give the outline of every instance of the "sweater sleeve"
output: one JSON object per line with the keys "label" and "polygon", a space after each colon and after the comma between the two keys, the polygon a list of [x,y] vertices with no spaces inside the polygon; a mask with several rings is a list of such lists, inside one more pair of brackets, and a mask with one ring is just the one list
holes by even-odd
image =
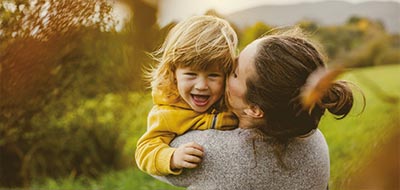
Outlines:
{"label": "sweater sleeve", "polygon": [[148,126],[147,130],[141,137],[138,141],[137,146],[135,153],[135,159],[138,167],[143,171],[149,174],[154,175],[162,175],[173,174],[178,175],[182,171],[172,171],[170,168],[170,161],[175,149],[170,147],[169,144],[176,135],[174,132],[168,129],[167,121],[163,119],[163,115],[154,107],[148,116]]}
{"label": "sweater sleeve", "polygon": [[138,141],[135,153],[135,158],[138,168],[151,175],[156,175],[161,176],[170,174],[179,175],[182,170],[171,170],[170,162],[173,154],[177,148],[171,148],[169,144],[177,135],[181,135],[191,129],[208,129],[211,125],[213,115],[211,114],[203,115],[190,110],[169,106],[159,106],[157,105],[153,107],[148,116],[148,125],[147,130]]}

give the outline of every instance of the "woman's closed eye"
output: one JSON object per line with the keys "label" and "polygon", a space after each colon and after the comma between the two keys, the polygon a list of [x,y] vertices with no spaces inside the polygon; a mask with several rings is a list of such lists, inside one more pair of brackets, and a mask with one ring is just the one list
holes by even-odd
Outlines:
{"label": "woman's closed eye", "polygon": [[232,73],[232,74],[234,78],[237,78],[237,75],[235,71]]}

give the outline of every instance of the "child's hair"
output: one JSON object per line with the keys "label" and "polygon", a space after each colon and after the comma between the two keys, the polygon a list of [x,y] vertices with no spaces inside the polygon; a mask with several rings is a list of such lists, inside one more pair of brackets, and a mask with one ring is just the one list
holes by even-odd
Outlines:
{"label": "child's hair", "polygon": [[237,53],[237,44],[238,40],[235,32],[228,22],[220,18],[213,16],[193,16],[177,24],[168,34],[161,48],[157,51],[153,53],[153,57],[159,64],[150,71],[148,77],[151,81],[151,86],[153,93],[161,94],[169,100],[176,101],[179,97],[175,79],[175,72],[177,68],[185,67],[189,67],[196,70],[204,70],[211,65],[218,64],[220,68],[226,76],[231,72]]}

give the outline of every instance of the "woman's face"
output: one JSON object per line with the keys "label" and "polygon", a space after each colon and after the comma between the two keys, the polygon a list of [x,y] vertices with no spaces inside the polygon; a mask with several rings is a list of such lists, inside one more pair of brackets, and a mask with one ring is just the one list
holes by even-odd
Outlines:
{"label": "woman's face", "polygon": [[226,97],[230,108],[236,115],[240,118],[243,113],[243,110],[248,107],[249,104],[247,102],[245,96],[247,89],[246,82],[248,78],[253,77],[256,73],[254,67],[254,57],[256,53],[257,47],[259,40],[256,40],[247,46],[240,54],[238,60],[237,66],[229,77],[227,83]]}

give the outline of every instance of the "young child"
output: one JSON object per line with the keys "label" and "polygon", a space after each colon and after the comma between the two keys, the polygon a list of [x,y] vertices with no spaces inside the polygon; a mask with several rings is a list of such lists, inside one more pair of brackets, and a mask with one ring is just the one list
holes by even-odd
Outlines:
{"label": "young child", "polygon": [[160,63],[150,72],[153,101],[154,105],[148,116],[148,127],[146,133],[139,139],[135,156],[138,167],[142,170],[152,175],[165,175],[172,174],[177,175],[181,173],[183,168],[195,168],[200,163],[203,156],[203,148],[198,144],[193,142],[182,145],[177,148],[173,148],[168,145],[176,136],[181,135],[189,130],[221,129],[222,130],[235,128],[238,122],[234,114],[229,112],[225,112],[223,100],[225,85],[225,78],[231,71],[236,57],[237,35],[227,21],[213,16],[193,16],[179,23],[171,30],[161,48],[156,55],[156,60]]}

